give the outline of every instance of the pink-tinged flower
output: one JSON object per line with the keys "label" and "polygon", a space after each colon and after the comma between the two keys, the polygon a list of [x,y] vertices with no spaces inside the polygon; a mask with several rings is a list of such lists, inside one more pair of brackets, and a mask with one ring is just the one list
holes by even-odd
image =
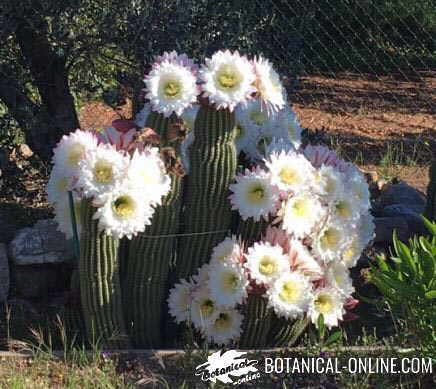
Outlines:
{"label": "pink-tinged flower", "polygon": [[156,56],[152,65],[153,67],[157,67],[164,62],[168,62],[173,64],[177,64],[190,69],[194,74],[198,71],[199,67],[184,53],[179,55],[175,50],[171,52],[165,52],[160,56]]}
{"label": "pink-tinged flower", "polygon": [[300,241],[293,239],[290,243],[290,249],[288,254],[292,272],[293,271],[298,271],[307,277],[312,281],[319,280],[323,278],[323,270],[319,264],[309,251]]}
{"label": "pink-tinged flower", "polygon": [[132,128],[126,132],[122,132],[113,127],[106,127],[100,132],[96,134],[98,139],[99,143],[110,144],[116,147],[117,150],[131,151],[133,147],[134,149],[135,136],[137,132],[136,128]]}
{"label": "pink-tinged flower", "polygon": [[333,151],[324,146],[318,145],[314,146],[308,145],[303,152],[306,157],[312,164],[315,168],[319,168],[323,165],[331,166],[339,170],[340,172],[345,173],[349,170],[352,164],[346,162],[342,159]]}
{"label": "pink-tinged flower", "polygon": [[358,319],[359,317],[358,315],[350,311],[354,309],[359,302],[359,300],[349,297],[346,301],[344,305],[345,313],[343,316],[343,321],[352,321]]}
{"label": "pink-tinged flower", "polygon": [[112,121],[112,126],[118,131],[125,133],[132,129],[137,129],[138,127],[134,120],[115,119],[117,120]]}
{"label": "pink-tinged flower", "polygon": [[290,237],[287,232],[279,228],[275,227],[268,226],[266,230],[262,240],[265,242],[269,242],[272,245],[279,245],[283,250],[285,254],[288,254],[290,250]]}

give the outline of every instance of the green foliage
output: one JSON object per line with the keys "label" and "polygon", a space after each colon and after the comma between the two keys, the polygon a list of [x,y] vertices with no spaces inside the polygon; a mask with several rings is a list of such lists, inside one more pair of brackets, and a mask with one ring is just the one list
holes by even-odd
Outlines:
{"label": "green foliage", "polygon": [[384,257],[379,257],[376,265],[372,266],[370,272],[370,280],[379,290],[401,329],[400,333],[404,336],[404,340],[414,346],[420,347],[426,355],[436,358],[436,224],[424,219],[431,236],[416,236],[410,240],[408,245],[402,242],[394,235],[394,248],[391,258],[394,263],[388,263]]}

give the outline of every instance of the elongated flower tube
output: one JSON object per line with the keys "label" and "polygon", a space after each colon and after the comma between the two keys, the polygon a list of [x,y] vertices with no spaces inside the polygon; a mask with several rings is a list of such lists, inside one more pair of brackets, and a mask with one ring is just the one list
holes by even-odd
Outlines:
{"label": "elongated flower tube", "polygon": [[[132,239],[129,243],[128,255],[123,286],[125,297],[124,307],[129,329],[134,346],[138,348],[154,348],[162,346],[163,338],[163,325],[164,316],[168,310],[166,306],[168,277],[175,253],[176,245],[176,237],[174,236],[178,231],[181,204],[182,186],[182,177],[173,173],[169,173],[171,180],[171,190],[163,200],[161,205],[157,206],[151,221],[151,225],[146,227],[145,231]],[[162,114],[153,112],[148,116],[145,126],[153,129],[161,138],[161,146],[166,146],[169,142],[168,133],[172,125],[180,120],[173,115],[167,118]]]}
{"label": "elongated flower tube", "polygon": [[119,259],[118,252],[119,240],[98,230],[98,221],[94,220],[95,209],[92,205],[92,201],[87,199],[83,201],[81,219],[82,229],[81,236],[79,266],[81,302],[85,320],[87,339],[91,344],[97,343],[104,348],[121,349],[131,347],[126,331],[122,306],[122,294],[119,273]]}
{"label": "elongated flower tube", "polygon": [[231,221],[231,205],[228,199],[228,189],[235,176],[236,166],[236,152],[234,142],[236,131],[234,114],[227,109],[217,110],[213,106],[202,105],[196,117],[194,128],[194,141],[190,149],[190,172],[187,178],[186,191],[184,195],[184,203],[185,207],[182,220],[181,232],[193,235],[180,237],[176,273],[177,279],[187,279],[194,274],[201,265],[209,260],[213,248],[224,239],[230,227]]}

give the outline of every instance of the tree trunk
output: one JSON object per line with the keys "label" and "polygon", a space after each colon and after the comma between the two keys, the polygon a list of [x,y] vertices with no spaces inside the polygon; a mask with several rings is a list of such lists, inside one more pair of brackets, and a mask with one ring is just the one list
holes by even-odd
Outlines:
{"label": "tree trunk", "polygon": [[74,99],[69,90],[68,73],[66,65],[66,59],[54,52],[45,34],[46,26],[44,21],[40,20],[38,28],[34,27],[36,23],[31,25],[24,19],[18,24],[15,34],[24,57],[40,94],[44,115],[39,115],[42,120],[41,126],[27,126],[25,130],[29,143],[35,152],[44,160],[48,160],[51,156],[53,147],[63,135],[79,127],[79,124],[74,104]]}

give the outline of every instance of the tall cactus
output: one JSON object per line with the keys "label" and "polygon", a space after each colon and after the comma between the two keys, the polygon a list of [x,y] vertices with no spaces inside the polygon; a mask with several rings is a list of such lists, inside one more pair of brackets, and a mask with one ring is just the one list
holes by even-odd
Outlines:
{"label": "tall cactus", "polygon": [[426,217],[432,220],[436,220],[436,157],[434,158],[429,173],[429,178],[430,178],[427,190],[427,203],[425,213]]}
{"label": "tall cactus", "polygon": [[196,117],[194,128],[194,135],[195,139],[190,149],[190,163],[191,169],[187,178],[187,185],[184,198],[185,204],[182,232],[193,235],[181,237],[179,243],[179,255],[177,259],[176,273],[177,279],[190,277],[203,264],[209,261],[212,249],[225,238],[231,223],[231,210],[228,198],[228,187],[235,175],[236,167],[236,152],[234,142],[236,131],[234,113],[227,109],[217,110],[213,106],[202,105]]}
{"label": "tall cactus", "polygon": [[82,227],[79,266],[81,301],[84,316],[88,341],[92,343],[98,342],[102,347],[120,349],[129,347],[130,343],[126,333],[122,307],[121,286],[119,276],[118,240],[98,230],[98,222],[93,217],[95,210],[90,200],[86,198],[83,202],[82,215]]}
{"label": "tall cactus", "polygon": [[[135,347],[144,348],[153,348],[162,346],[162,332],[163,318],[166,312],[166,292],[170,267],[174,257],[176,246],[176,237],[171,235],[178,233],[182,188],[182,177],[170,172],[171,180],[171,191],[163,201],[162,205],[157,207],[153,216],[151,225],[147,227],[143,233],[132,239],[129,246],[129,255],[127,259],[126,272],[124,281],[125,311],[130,333]],[[169,143],[168,134],[171,125],[179,120],[174,116],[166,119],[162,114],[151,113],[145,125],[155,130],[161,137],[163,147]]]}

